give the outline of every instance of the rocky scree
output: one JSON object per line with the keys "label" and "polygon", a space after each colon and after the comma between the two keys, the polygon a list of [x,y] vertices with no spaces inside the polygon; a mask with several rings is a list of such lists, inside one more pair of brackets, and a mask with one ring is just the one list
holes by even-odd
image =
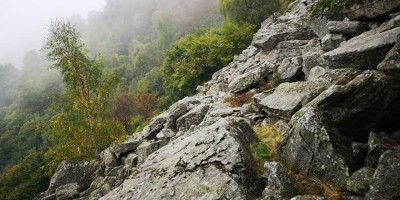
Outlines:
{"label": "rocky scree", "polygon": [[[228,65],[214,74],[211,80],[197,88],[205,92],[178,101],[163,113],[155,117],[143,132],[135,134],[122,143],[114,145],[102,152],[98,161],[63,161],[53,177],[48,190],[35,199],[243,199],[327,199],[332,198],[323,194],[305,194],[304,185],[292,177],[293,172],[331,185],[341,192],[344,199],[395,199],[400,197],[400,130],[400,96],[399,53],[400,15],[397,11],[399,0],[387,0],[373,1],[387,9],[349,16],[351,20],[307,19],[307,9],[314,2],[296,0],[283,15],[275,14],[264,21],[259,31],[255,34],[252,44]],[[270,161],[264,164],[265,173],[260,173],[249,146],[259,141],[252,129],[252,125],[261,125],[267,122],[276,124],[276,129],[280,130],[283,141],[277,151],[279,162]],[[254,94],[251,101],[236,107],[227,104],[225,100],[249,91]]]}

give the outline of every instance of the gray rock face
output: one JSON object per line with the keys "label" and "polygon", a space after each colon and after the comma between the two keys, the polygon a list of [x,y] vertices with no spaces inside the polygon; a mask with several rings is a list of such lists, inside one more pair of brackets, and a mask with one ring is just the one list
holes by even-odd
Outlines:
{"label": "gray rock face", "polygon": [[101,164],[97,161],[63,161],[60,165],[51,179],[49,189],[41,195],[38,199],[71,199],[79,196],[79,192],[88,188],[94,179],[101,175],[101,171],[102,169]]}
{"label": "gray rock face", "polygon": [[357,21],[329,21],[327,24],[327,28],[329,32],[329,33],[336,34],[342,34],[347,36],[352,37],[359,35],[365,31],[368,30],[368,26],[364,23]]}
{"label": "gray rock face", "polygon": [[357,69],[375,69],[378,64],[383,60],[386,55],[396,42],[397,37],[400,33],[400,28],[396,28],[391,30],[376,34],[371,35],[369,34],[364,35],[364,34],[357,36],[346,42],[342,43],[342,45],[338,48],[322,55],[323,59],[325,60],[325,64],[332,68],[345,68],[349,67]]}
{"label": "gray rock face", "polygon": [[321,40],[321,48],[326,51],[330,51],[339,47],[342,42],[346,41],[346,39],[344,35],[340,34],[326,34]]}
{"label": "gray rock face", "polygon": [[400,34],[397,38],[397,41],[395,46],[391,49],[382,62],[378,65],[377,69],[380,70],[387,70],[396,69],[400,69]]}
{"label": "gray rock face", "polygon": [[[343,75],[343,71],[333,76],[342,76],[340,84],[331,86],[312,101],[309,105],[316,106],[321,108],[332,117],[332,122],[339,130],[342,134],[357,141],[367,141],[370,130],[382,130],[396,128],[389,126],[396,124],[392,119],[397,119],[400,107],[398,99],[400,98],[400,92],[397,78],[388,76],[378,71],[365,71],[359,74],[349,71]],[[378,110],[385,110],[385,112],[375,112]]]}
{"label": "gray rock face", "polygon": [[306,40],[287,40],[289,41],[285,41],[279,42],[277,46],[273,50],[261,52],[258,56],[261,60],[265,60],[275,65],[279,66],[282,62],[284,59],[289,58],[296,57],[300,57],[302,56],[302,52],[308,43],[310,41]]}
{"label": "gray rock face", "polygon": [[346,180],[350,177],[350,173],[357,168],[357,164],[351,157],[351,141],[340,135],[338,131],[327,118],[323,111],[317,108],[305,107],[294,115],[290,122],[292,128],[287,135],[279,151],[279,157],[296,169],[307,175],[312,175],[321,178],[337,187],[345,188],[346,184]]}
{"label": "gray rock face", "polygon": [[119,162],[116,156],[113,152],[110,151],[110,149],[105,149],[107,150],[102,151],[100,155],[100,159],[102,160],[105,167],[107,168],[111,168],[115,167],[119,165]]}
{"label": "gray rock face", "polygon": [[160,140],[156,141],[152,140],[153,141],[146,141],[141,144],[138,148],[136,154],[137,152],[138,157],[138,161],[139,163],[143,163],[146,158],[151,154],[159,149],[168,143],[168,141],[164,141]]}
{"label": "gray rock face", "polygon": [[252,86],[257,85],[255,84],[259,83],[264,80],[273,67],[271,63],[265,62],[263,62],[258,64],[254,67],[252,67],[253,69],[241,75],[236,78],[229,84],[228,89],[234,92],[239,92],[248,89]]}
{"label": "gray rock face", "polygon": [[324,70],[324,68],[319,66],[316,66],[311,69],[307,78],[307,81],[315,81],[319,79],[324,75],[327,73],[325,68]]}
{"label": "gray rock face", "polygon": [[279,42],[289,40],[307,40],[311,39],[316,36],[310,27],[306,26],[301,26],[301,25],[288,22],[284,23],[274,24],[270,26],[266,29],[260,31],[254,36],[253,43],[254,47],[260,48],[264,50],[270,50],[274,48]]}
{"label": "gray rock face", "polygon": [[89,187],[91,182],[99,175],[97,171],[102,168],[100,168],[100,164],[96,161],[63,161],[58,168],[50,181],[50,185],[48,191],[52,193],[59,187],[66,184],[71,183],[78,183],[81,188],[85,188]]}
{"label": "gray rock face", "polygon": [[326,17],[315,17],[311,19],[310,26],[314,32],[318,35],[319,38],[323,38],[323,37],[330,32],[328,32],[327,23],[328,21]]}
{"label": "gray rock face", "polygon": [[201,105],[199,105],[191,110],[187,113],[179,118],[178,118],[176,123],[179,128],[180,131],[187,131],[192,126],[196,126],[202,122],[209,109],[209,105],[199,104]]}
{"label": "gray rock face", "polygon": [[73,199],[79,197],[80,193],[79,192],[80,186],[76,183],[68,183],[70,184],[63,185],[56,189],[56,196],[57,200],[68,200]]}
{"label": "gray rock face", "polygon": [[133,138],[134,139],[128,139],[127,141],[116,145],[111,148],[110,147],[110,151],[116,155],[118,157],[120,157],[121,154],[125,154],[130,153],[136,150],[139,145],[141,144],[142,140],[137,140]]}
{"label": "gray rock face", "polygon": [[[135,199],[245,199],[249,199],[257,191],[262,192],[257,184],[258,180],[256,170],[251,161],[251,157],[249,153],[249,144],[255,141],[256,137],[247,122],[239,118],[232,118],[228,119],[222,119],[212,125],[184,135],[178,138],[149,156],[140,167],[140,173],[135,176],[124,181],[125,182],[101,199],[122,199],[126,198]],[[244,179],[238,177],[248,177]]]}
{"label": "gray rock face", "polygon": [[368,153],[365,160],[365,166],[375,168],[377,167],[379,159],[383,153],[390,149],[397,148],[395,147],[400,147],[400,143],[399,143],[390,137],[390,135],[383,133],[378,134],[371,132],[369,137],[368,144]]}
{"label": "gray rock face", "polygon": [[283,199],[287,199],[295,196],[301,193],[299,187],[295,181],[291,178],[280,163],[274,162],[268,162],[264,164],[264,167],[266,171],[263,176],[267,181],[267,185],[262,194],[270,198]]}
{"label": "gray rock face", "polygon": [[399,174],[400,168],[400,149],[394,150],[396,151],[389,150],[384,153],[379,160],[379,163],[373,178],[373,183],[370,190],[366,195],[366,199],[395,199],[400,197],[400,172]]}
{"label": "gray rock face", "polygon": [[309,42],[302,51],[303,67],[303,71],[308,78],[309,73],[312,68],[320,65],[320,61],[319,61],[322,54],[326,52],[322,49],[322,48],[319,40],[313,39],[314,40],[310,40]]}
{"label": "gray rock face", "polygon": [[347,185],[346,186],[347,190],[354,194],[358,195],[363,196],[368,192],[373,181],[373,176],[375,172],[375,169],[367,167],[365,167],[353,173],[349,181],[347,181]]}
{"label": "gray rock face", "polygon": [[398,0],[378,0],[380,1],[372,0],[364,0],[364,4],[365,5],[357,5],[352,7],[349,12],[348,17],[352,19],[368,18],[372,18],[388,13],[393,10],[398,9],[400,5],[400,1]]}
{"label": "gray rock face", "polygon": [[294,57],[292,58],[288,58],[284,59],[278,69],[277,73],[278,73],[280,77],[279,78],[284,82],[289,82],[300,81],[304,76],[302,69],[302,58],[300,57]]}
{"label": "gray rock face", "polygon": [[270,115],[285,119],[290,119],[291,116],[304,105],[315,97],[324,90],[325,86],[322,84],[316,82],[312,82],[302,81],[303,82],[284,83],[280,84],[271,94],[265,96],[260,102],[258,106]]}
{"label": "gray rock face", "polygon": [[129,154],[125,157],[122,160],[122,161],[124,165],[132,168],[137,166],[138,162],[138,155],[137,155],[133,153]]}

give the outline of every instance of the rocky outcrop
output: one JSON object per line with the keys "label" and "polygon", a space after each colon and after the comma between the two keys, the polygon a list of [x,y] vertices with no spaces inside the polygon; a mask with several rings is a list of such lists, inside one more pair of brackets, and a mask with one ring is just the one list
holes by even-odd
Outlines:
{"label": "rocky outcrop", "polygon": [[290,177],[284,168],[280,163],[274,162],[268,162],[264,164],[265,172],[263,176],[266,179],[267,185],[263,192],[264,198],[281,199],[285,199],[290,198],[297,195],[301,193],[300,187],[294,180],[292,177]]}
{"label": "rocky outcrop", "polygon": [[256,105],[264,111],[273,116],[285,119],[290,119],[291,116],[303,106],[316,96],[323,91],[325,86],[322,84],[317,82],[313,82],[301,81],[302,82],[287,83],[283,83],[273,90],[272,94],[267,94],[264,98],[260,99],[259,105]]}
{"label": "rocky outcrop", "polygon": [[400,1],[398,0],[382,0],[378,1],[374,0],[364,0],[362,5],[356,5],[351,8],[347,13],[348,17],[353,19],[368,18],[372,18],[389,13],[394,10],[398,9],[400,6]]}
{"label": "rocky outcrop", "polygon": [[167,145],[150,155],[140,167],[140,172],[133,177],[123,181],[125,182],[101,199],[122,199],[126,198],[139,199],[219,199],[223,198],[228,199],[248,199],[252,196],[256,196],[258,191],[262,190],[257,183],[259,181],[257,177],[255,167],[252,163],[248,147],[250,143],[257,139],[246,121],[240,118],[229,118],[227,119],[222,119],[212,125],[181,136]]}
{"label": "rocky outcrop", "polygon": [[386,55],[396,42],[397,37],[400,33],[400,28],[396,28],[381,33],[373,34],[366,33],[353,38],[352,39],[341,44],[340,47],[324,54],[323,53],[324,64],[332,68],[345,68],[349,67],[357,69],[376,69],[377,65],[384,59]]}
{"label": "rocky outcrop", "polygon": [[351,172],[357,169],[357,163],[351,156],[351,141],[343,136],[341,136],[336,128],[335,128],[321,109],[309,107],[305,107],[294,115],[290,122],[292,128],[287,134],[286,138],[279,151],[280,158],[293,167],[306,175],[319,177],[335,185],[335,186],[344,188]]}
{"label": "rocky outcrop", "polygon": [[373,177],[373,182],[370,188],[370,191],[366,195],[366,199],[395,199],[400,197],[400,181],[399,183],[400,175],[399,171],[400,169],[400,149],[398,149],[393,151],[389,150],[382,155],[379,161],[379,163],[375,173]]}
{"label": "rocky outcrop", "polygon": [[[97,161],[64,161],[52,178],[49,189],[35,199],[185,199],[330,199],[323,196],[330,191],[313,191],[314,196],[308,194],[307,182],[298,178],[304,176],[322,183],[343,193],[343,199],[389,199],[398,198],[400,193],[399,177],[400,111],[400,77],[398,73],[400,21],[400,14],[388,10],[369,14],[380,17],[370,21],[365,18],[361,22],[357,16],[353,20],[335,21],[325,18],[307,20],[307,10],[313,2],[297,0],[291,4],[284,15],[275,14],[263,22],[261,28],[255,35],[251,46],[235,57],[231,63],[214,74],[211,80],[198,88],[201,93],[183,99],[172,105],[169,109],[152,119],[142,132],[129,136],[126,141],[113,145],[102,152]],[[254,145],[270,139],[259,140],[252,129],[253,124],[274,126],[283,142],[276,145],[277,150],[272,152],[279,162],[268,160],[261,169],[252,152]],[[253,98],[242,105],[228,105],[227,99],[241,100],[244,94]],[[381,3],[398,1],[380,0]]]}
{"label": "rocky outcrop", "polygon": [[400,35],[398,35],[396,44],[389,52],[384,59],[377,67],[378,70],[387,70],[400,69]]}

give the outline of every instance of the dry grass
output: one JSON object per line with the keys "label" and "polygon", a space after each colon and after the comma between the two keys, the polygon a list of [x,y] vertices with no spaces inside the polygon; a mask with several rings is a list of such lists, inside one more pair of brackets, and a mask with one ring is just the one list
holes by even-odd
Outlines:
{"label": "dry grass", "polygon": [[271,155],[275,155],[277,150],[280,146],[282,143],[282,138],[281,133],[278,132],[275,128],[274,124],[270,123],[269,124],[258,126],[254,126],[253,129],[261,141],[262,142],[266,143],[268,147],[268,149]]}
{"label": "dry grass", "polygon": [[276,152],[282,142],[281,134],[275,129],[274,124],[270,123],[265,125],[259,126],[254,126],[253,129],[258,137],[260,141],[251,145],[251,149],[255,160],[257,165],[258,172],[260,175],[264,173],[264,168],[263,166],[266,161],[271,160],[276,160]]}
{"label": "dry grass", "polygon": [[227,98],[226,97],[225,102],[230,105],[228,106],[235,107],[239,107],[243,106],[243,105],[251,102],[254,95],[254,93],[252,92],[247,92],[245,93],[238,94],[232,97]]}
{"label": "dry grass", "polygon": [[342,196],[339,188],[337,188],[330,184],[325,181],[315,178],[311,178],[306,176],[302,174],[293,172],[293,170],[288,170],[291,172],[291,176],[294,177],[295,180],[302,185],[305,191],[303,192],[309,195],[323,196],[324,197],[329,200],[342,200],[341,196]]}
{"label": "dry grass", "polygon": [[260,92],[262,92],[267,91],[276,87],[281,83],[281,81],[277,73],[274,73],[268,77],[268,81],[263,81],[259,83],[257,90]]}

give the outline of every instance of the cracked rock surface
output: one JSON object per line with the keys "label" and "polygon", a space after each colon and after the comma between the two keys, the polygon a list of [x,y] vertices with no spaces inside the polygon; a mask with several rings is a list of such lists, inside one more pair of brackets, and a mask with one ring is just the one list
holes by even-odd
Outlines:
{"label": "cracked rock surface", "polygon": [[[157,200],[172,199],[279,199],[312,200],[329,199],[323,191],[317,194],[306,194],[304,188],[308,185],[291,175],[298,173],[307,178],[321,181],[332,186],[346,199],[395,199],[400,197],[399,159],[400,133],[400,74],[398,65],[399,55],[400,12],[385,11],[372,13],[376,18],[371,20],[352,18],[353,21],[322,18],[308,21],[307,10],[314,2],[310,0],[295,0],[284,14],[275,14],[264,21],[254,37],[252,44],[239,55],[235,56],[230,64],[216,72],[209,81],[196,89],[202,93],[179,100],[167,110],[152,119],[142,132],[129,136],[125,142],[113,145],[102,152],[99,159],[91,161],[64,161],[53,176],[48,190],[34,199],[65,199],[94,200],[123,199]],[[268,160],[262,169],[251,150],[254,144],[269,138],[257,138],[252,128],[253,124],[262,127],[266,125],[274,126],[282,140],[275,151],[278,162]],[[240,100],[242,94],[254,95],[241,105],[230,105],[227,99]],[[400,0],[377,0],[381,3],[396,2]]]}

